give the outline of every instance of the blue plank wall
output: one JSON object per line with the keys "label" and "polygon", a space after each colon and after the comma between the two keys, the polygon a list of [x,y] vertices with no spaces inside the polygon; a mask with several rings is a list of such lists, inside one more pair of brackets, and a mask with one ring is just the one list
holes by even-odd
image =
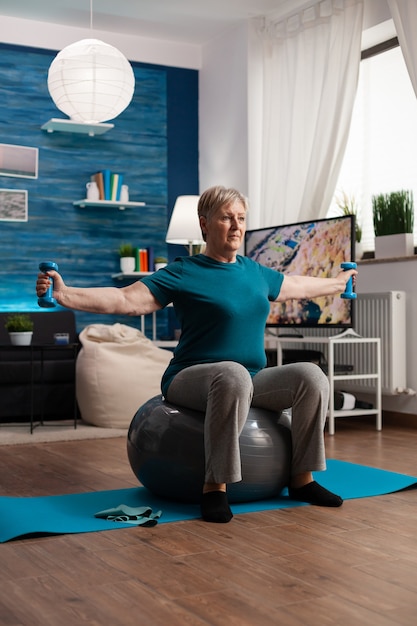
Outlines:
{"label": "blue plank wall", "polygon": [[[66,117],[54,106],[47,89],[47,72],[56,52],[3,44],[0,48],[0,143],[39,147],[39,175],[38,180],[0,176],[0,189],[28,190],[28,222],[0,221],[0,310],[39,310],[34,289],[39,261],[55,260],[68,285],[87,286],[122,286],[110,276],[119,270],[118,245],[125,241],[139,247],[153,246],[156,255],[172,256],[184,254],[183,250],[165,243],[167,225],[177,194],[198,194],[198,71],[136,63],[132,63],[136,81],[134,98],[126,110],[113,121],[115,128],[98,137],[56,132],[51,134],[41,130],[41,126],[52,117]],[[144,201],[147,207],[122,210],[114,208],[96,208],[82,209],[73,206],[73,202],[85,198],[85,186],[91,174],[102,169],[123,173],[125,183],[129,185],[130,201]],[[91,323],[124,323],[140,328],[140,319],[120,316],[101,316],[76,312],[78,332]],[[171,334],[172,326],[168,311],[158,313],[158,335],[165,338]],[[151,320],[147,318],[146,333],[150,332]]]}

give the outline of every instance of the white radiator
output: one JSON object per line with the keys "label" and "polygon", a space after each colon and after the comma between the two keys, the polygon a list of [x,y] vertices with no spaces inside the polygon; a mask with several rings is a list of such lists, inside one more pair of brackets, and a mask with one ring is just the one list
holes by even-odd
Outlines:
{"label": "white radiator", "polygon": [[[406,377],[406,293],[402,291],[388,291],[390,292],[359,294],[355,304],[356,310],[355,331],[363,337],[381,337],[381,377],[382,393],[388,395],[401,393],[407,388]],[[368,364],[367,360],[371,355],[365,350],[359,351],[358,346],[343,344],[341,348],[340,358],[346,359],[354,365],[355,371],[359,369],[364,370],[375,366],[372,362]],[[372,381],[364,380],[357,383],[360,388],[365,388],[372,385]]]}
{"label": "white radiator", "polygon": [[[401,393],[414,393],[407,389],[406,374],[406,293],[402,291],[388,291],[390,292],[359,294],[355,303],[355,321],[354,328],[357,333],[363,337],[381,337],[381,377],[382,393],[386,395],[395,395]],[[361,344],[353,344],[346,343],[335,346],[335,363],[339,365],[353,365],[353,373],[360,374],[375,370],[376,364],[372,361],[376,358],[374,350],[368,350]],[[364,391],[373,388],[374,382],[370,380],[343,381],[343,388],[353,391]],[[316,336],[329,336],[328,330],[306,330],[305,335]],[[302,347],[316,349],[318,345],[310,344],[306,341]]]}
{"label": "white radiator", "polygon": [[355,329],[363,336],[376,336],[381,338],[381,371],[382,393],[387,394],[394,394],[401,393],[407,388],[406,363],[407,342],[406,335],[406,293],[402,291],[391,291],[383,293],[375,293],[358,295],[356,306],[356,318]]}

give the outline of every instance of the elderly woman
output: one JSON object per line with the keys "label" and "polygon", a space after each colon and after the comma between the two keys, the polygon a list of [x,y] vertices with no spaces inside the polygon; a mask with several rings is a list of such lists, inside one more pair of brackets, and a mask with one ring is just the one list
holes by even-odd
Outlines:
{"label": "elderly woman", "polygon": [[[205,482],[202,486],[201,510],[203,519],[210,522],[229,522],[233,516],[227,500],[227,484],[241,481],[239,437],[251,405],[278,412],[292,407],[292,463],[289,493],[292,499],[322,506],[340,506],[343,499],[325,489],[313,480],[312,471],[325,470],[324,430],[328,401],[328,380],[317,365],[301,363],[265,368],[264,331],[270,302],[338,294],[344,291],[347,281],[356,274],[356,270],[342,271],[333,279],[284,275],[238,254],[246,229],[247,199],[237,190],[216,186],[205,191],[200,197],[198,211],[201,229],[207,247],[201,255],[177,258],[165,268],[124,288],[80,288],[67,286],[56,271],[47,272],[54,280],[54,296],[59,304],[69,308],[96,313],[139,315],[147,314],[173,303],[181,328],[181,336],[171,361],[162,378],[162,392],[168,401],[204,413]],[[47,275],[39,274],[37,281],[37,295],[42,296],[51,282]]]}

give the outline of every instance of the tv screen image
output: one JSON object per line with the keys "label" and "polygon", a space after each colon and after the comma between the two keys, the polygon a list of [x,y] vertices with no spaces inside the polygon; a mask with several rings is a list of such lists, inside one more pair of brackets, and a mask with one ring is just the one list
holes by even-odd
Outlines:
{"label": "tv screen image", "polygon": [[[354,216],[345,216],[308,221],[247,231],[245,237],[245,255],[257,262],[290,275],[304,275],[320,277],[329,277],[336,276],[343,262],[354,261]],[[281,303],[275,302],[271,304],[270,314],[267,321],[267,326],[283,327],[293,325],[300,327],[330,326],[336,328],[351,328],[353,324],[353,300],[343,299],[339,295],[321,297],[312,299],[290,300]]]}

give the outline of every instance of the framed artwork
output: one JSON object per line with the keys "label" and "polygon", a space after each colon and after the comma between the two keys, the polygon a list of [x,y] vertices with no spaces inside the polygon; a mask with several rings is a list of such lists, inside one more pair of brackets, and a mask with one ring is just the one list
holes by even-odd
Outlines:
{"label": "framed artwork", "polygon": [[0,221],[20,221],[24,222],[28,221],[28,194],[27,190],[0,189]]}
{"label": "framed artwork", "polygon": [[38,148],[7,144],[0,143],[0,175],[9,177],[38,178]]}

